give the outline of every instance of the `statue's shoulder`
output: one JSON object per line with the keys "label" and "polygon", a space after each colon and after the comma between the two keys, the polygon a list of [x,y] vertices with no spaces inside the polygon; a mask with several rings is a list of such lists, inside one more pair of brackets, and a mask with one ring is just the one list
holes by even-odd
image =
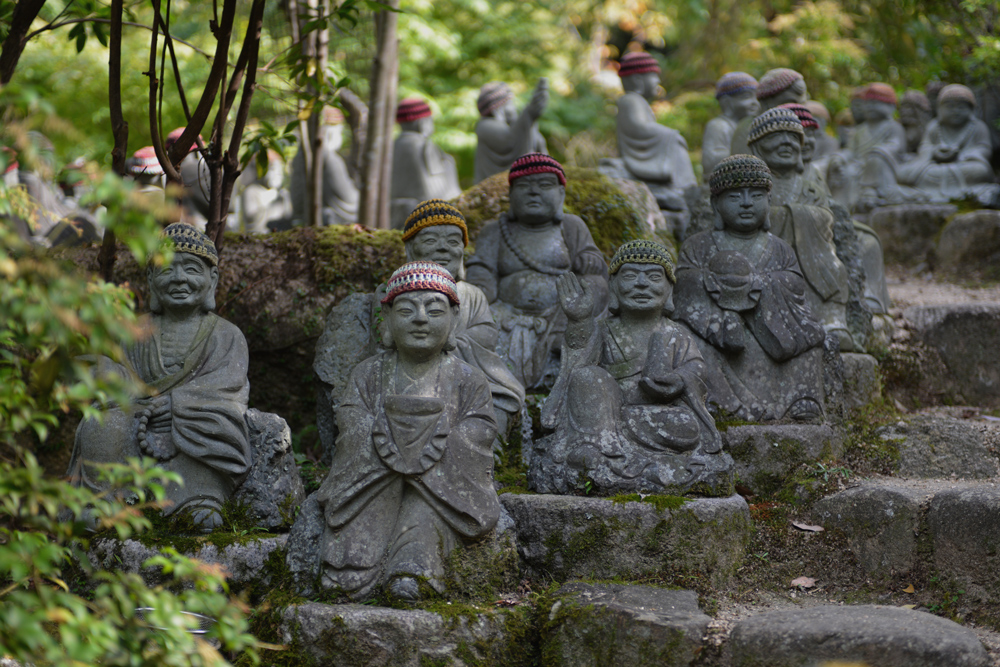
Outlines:
{"label": "statue's shoulder", "polygon": [[236,325],[211,311],[207,316],[214,319],[213,337],[217,337],[228,340],[233,340],[245,347],[247,346],[246,340],[244,334]]}

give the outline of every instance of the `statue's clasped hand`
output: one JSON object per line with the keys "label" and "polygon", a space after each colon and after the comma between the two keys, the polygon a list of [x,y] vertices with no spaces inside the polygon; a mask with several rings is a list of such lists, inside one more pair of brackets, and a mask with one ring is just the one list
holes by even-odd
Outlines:
{"label": "statue's clasped hand", "polygon": [[143,453],[160,461],[166,461],[176,456],[177,450],[172,440],[171,405],[169,393],[152,398],[146,406],[138,415],[138,435],[139,447]]}
{"label": "statue's clasped hand", "polygon": [[659,378],[654,378],[644,375],[640,381],[640,386],[642,390],[652,397],[661,400],[671,400],[677,397],[684,391],[685,383],[682,376],[674,372],[670,372]]}

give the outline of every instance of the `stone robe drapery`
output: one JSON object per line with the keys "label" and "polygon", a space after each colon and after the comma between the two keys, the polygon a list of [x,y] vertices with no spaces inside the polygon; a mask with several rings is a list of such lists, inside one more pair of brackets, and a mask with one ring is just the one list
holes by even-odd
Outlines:
{"label": "stone robe drapery", "polygon": [[539,132],[536,121],[529,114],[522,111],[516,121],[509,126],[505,119],[492,116],[481,118],[476,125],[477,144],[474,163],[474,181],[478,183],[494,175],[508,170],[516,159],[530,152],[548,153],[545,140]]}
{"label": "stone robe drapery", "polygon": [[464,539],[481,538],[495,526],[501,510],[492,482],[492,443],[497,432],[488,384],[482,373],[449,354],[441,354],[436,384],[421,396],[393,396],[392,389],[397,366],[396,352],[390,351],[369,358],[356,367],[336,416],[341,429],[330,471],[317,496],[326,524],[321,546],[324,586],[336,587],[356,598],[365,597],[374,587],[397,575],[428,577],[432,586],[439,585],[445,568],[442,560]]}
{"label": "stone robe drapery", "polygon": [[702,160],[704,180],[707,183],[716,166],[724,159],[730,155],[731,142],[737,126],[737,122],[721,114],[707,123],[704,129],[702,147]]}
{"label": "stone robe drapery", "polygon": [[147,336],[125,349],[127,366],[116,365],[105,359],[103,370],[134,377],[147,385],[149,392],[137,397],[134,405],[110,410],[103,425],[91,420],[80,423],[69,473],[89,488],[96,490],[99,486],[86,463],[123,462],[127,456],[139,456],[135,414],[152,395],[170,395],[171,439],[179,454],[159,466],[178,472],[185,478],[185,487],[167,486],[167,496],[174,504],[165,511],[169,514],[189,502],[195,503],[200,498],[208,498],[221,505],[249,470],[251,458],[245,415],[248,401],[248,348],[244,337],[236,326],[212,313],[204,316],[181,369],[172,372],[164,368],[160,352],[160,333],[156,315],[143,317],[141,324]]}
{"label": "stone robe drapery", "polygon": [[674,298],[676,306],[675,317],[688,325],[699,338],[699,346],[706,361],[709,405],[730,415],[754,421],[780,419],[797,400],[809,398],[823,406],[822,325],[812,314],[805,296],[807,287],[792,247],[768,232],[759,256],[747,257],[755,276],[760,279],[760,292],[756,307],[739,314],[745,330],[743,351],[723,351],[709,341],[718,336],[726,313],[711,296],[706,282],[712,258],[725,247],[722,230],[696,234],[685,241],[680,252]]}
{"label": "stone robe drapery", "polygon": [[404,131],[396,138],[393,149],[393,158],[391,192],[391,228],[401,230],[407,217],[421,202],[431,199],[451,200],[462,193],[454,158],[443,151],[429,138],[418,132]]}
{"label": "stone robe drapery", "polygon": [[616,121],[618,148],[627,169],[637,179],[667,186],[680,193],[696,183],[685,139],[676,131],[658,123],[647,100],[638,93],[627,93],[618,100],[618,112]]}

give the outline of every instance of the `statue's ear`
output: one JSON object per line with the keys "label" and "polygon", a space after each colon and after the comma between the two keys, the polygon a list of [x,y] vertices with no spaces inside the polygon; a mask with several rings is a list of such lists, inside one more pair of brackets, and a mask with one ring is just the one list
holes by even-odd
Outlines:
{"label": "statue's ear", "polygon": [[446,351],[450,351],[457,348],[457,332],[460,322],[460,305],[451,305],[452,317],[452,323],[444,349]]}
{"label": "statue's ear", "polygon": [[717,201],[716,197],[711,197],[711,205],[714,215],[714,229],[718,231],[724,230],[725,226],[721,215],[718,208]]}
{"label": "statue's ear", "polygon": [[673,286],[668,279],[667,284],[668,295],[663,307],[663,315],[669,318],[672,314],[674,310],[674,305],[672,297],[673,295]]}
{"label": "statue's ear", "polygon": [[205,299],[204,309],[207,313],[215,310],[216,306],[215,294],[219,279],[219,271],[216,266],[212,266],[210,270],[211,284]]}
{"label": "statue's ear", "polygon": [[560,185],[560,195],[559,202],[556,208],[555,214],[555,218],[556,222],[561,222],[565,216],[564,207],[566,192],[565,186]]}

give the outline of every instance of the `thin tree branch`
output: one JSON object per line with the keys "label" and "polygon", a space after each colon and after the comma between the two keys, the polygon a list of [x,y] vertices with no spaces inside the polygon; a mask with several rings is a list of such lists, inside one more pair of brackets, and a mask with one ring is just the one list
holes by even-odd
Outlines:
{"label": "thin tree branch", "polygon": [[[124,0],[112,0],[111,9],[112,15],[109,42],[109,101],[111,125],[114,139],[114,147],[112,151],[112,168],[120,176],[124,176],[127,152],[128,124],[123,117],[121,94],[121,48],[123,5]],[[116,239],[113,231],[106,229],[98,259],[100,272],[103,279],[108,282],[112,282],[116,253]]]}
{"label": "thin tree branch", "polygon": [[182,179],[173,162],[165,152],[159,129],[159,120],[156,102],[158,89],[160,84],[157,78],[156,65],[157,46],[160,23],[159,0],[152,0],[155,10],[149,60],[149,69],[146,73],[150,79],[148,114],[150,131],[153,148],[159,162],[166,174],[169,183],[182,183]]}
{"label": "thin tree branch", "polygon": [[[113,20],[94,17],[92,18],[85,18],[71,19],[43,27],[28,34],[23,40],[26,42],[36,35],[68,25],[80,23],[101,23],[110,24]],[[172,41],[185,45],[194,51],[210,60],[213,58],[212,54],[205,51],[185,40],[177,38],[172,38]],[[145,29],[152,32],[152,27],[140,23],[134,22],[122,21],[120,25]]]}

